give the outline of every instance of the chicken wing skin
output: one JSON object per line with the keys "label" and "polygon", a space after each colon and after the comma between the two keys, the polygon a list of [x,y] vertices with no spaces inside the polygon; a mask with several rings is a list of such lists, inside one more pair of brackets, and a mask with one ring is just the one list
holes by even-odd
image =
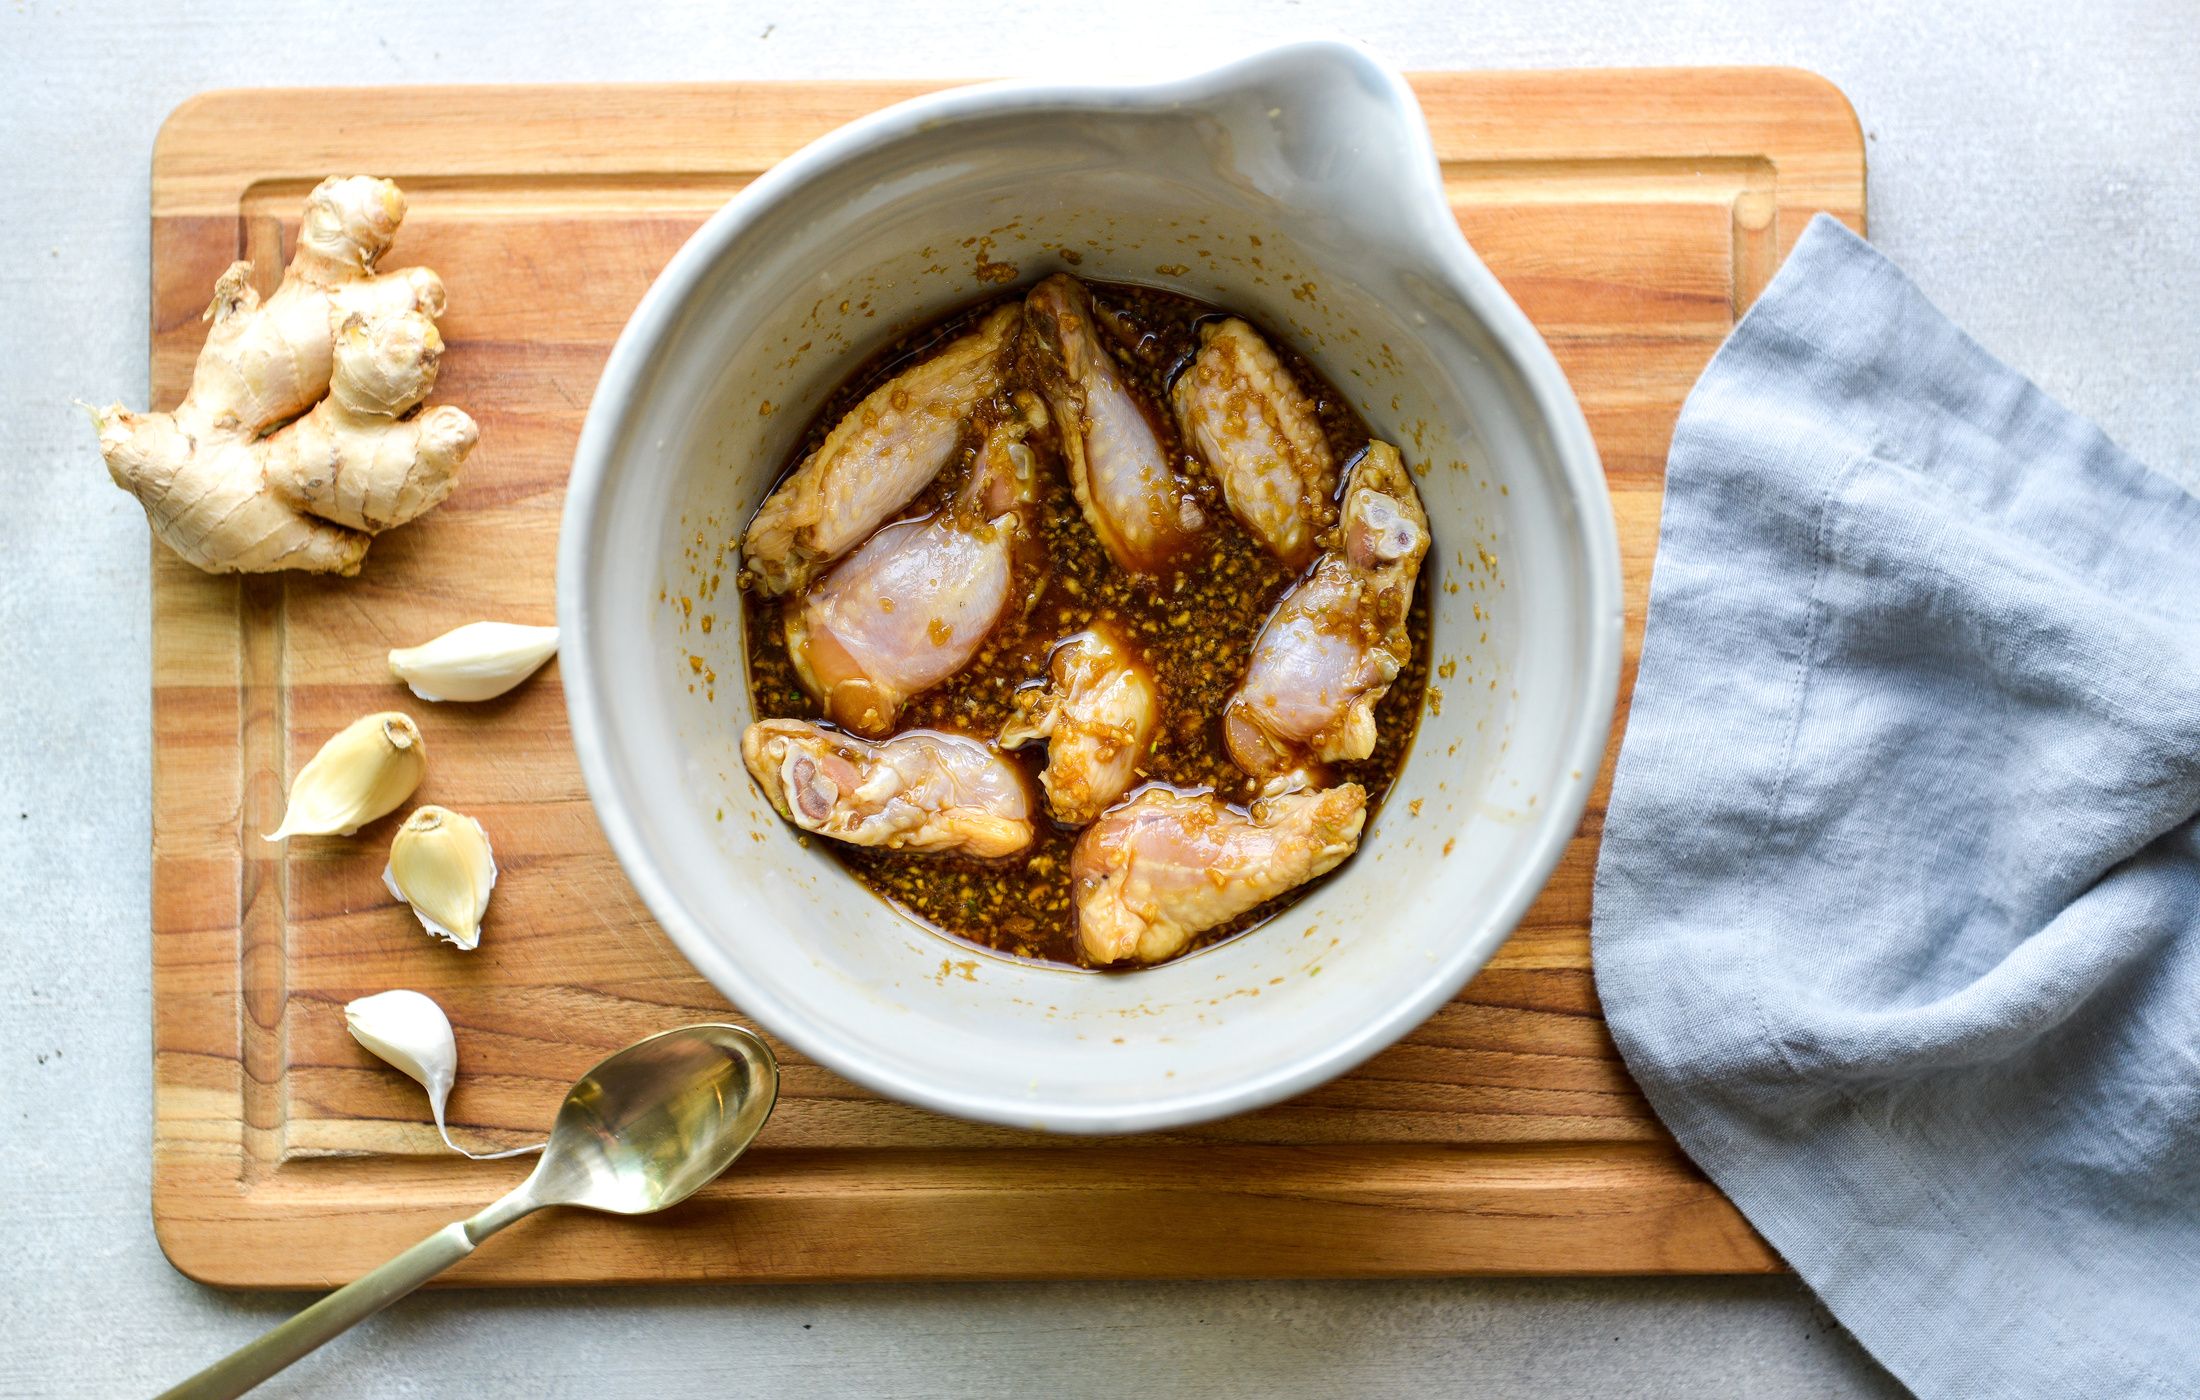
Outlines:
{"label": "chicken wing skin", "polygon": [[820,444],[759,508],[744,537],[742,552],[749,583],[767,596],[783,595],[805,586],[823,567],[853,549],[928,485],[953,457],[974,411],[1001,390],[1008,349],[1022,322],[1017,307],[997,308],[975,329],[876,388],[843,417]]}
{"label": "chicken wing skin", "polygon": [[[1038,464],[1024,437],[1028,424],[1014,418],[994,429],[973,460],[971,477],[949,506],[930,517],[887,525],[786,608],[782,627],[797,677],[832,721],[858,734],[880,738],[890,733],[907,699],[949,679],[967,666],[1018,599],[1018,555],[1038,547],[1031,510],[1039,495]],[[1038,577],[1038,570],[1026,568],[1025,581]]]}
{"label": "chicken wing skin", "polygon": [[1376,743],[1375,707],[1411,656],[1411,636],[1406,624],[1418,572],[1431,542],[1427,521],[1409,472],[1393,447],[1373,442],[1351,470],[1334,542],[1277,604],[1256,641],[1246,675],[1224,708],[1224,738],[1233,760],[1250,775],[1264,779],[1315,763],[1367,758]]}
{"label": "chicken wing skin", "polygon": [[778,812],[803,830],[853,844],[927,853],[955,852],[984,859],[1012,855],[1029,845],[1034,835],[1030,796],[1022,773],[982,741],[920,728],[879,744],[799,720],[772,719],[752,724],[742,739],[744,762]]}
{"label": "chicken wing skin", "polygon": [[1161,573],[1194,539],[1206,522],[1187,482],[1175,471],[1151,413],[1104,345],[1090,296],[1082,284],[1067,274],[1057,274],[1038,283],[1025,298],[1024,309],[1033,361],[1059,433],[1070,480],[1085,518],[1117,564],[1131,573]]}
{"label": "chicken wing skin", "polygon": [[1263,338],[1246,321],[1230,318],[1202,327],[1200,351],[1171,388],[1171,403],[1185,439],[1213,474],[1233,515],[1272,555],[1297,569],[1312,561],[1337,482],[1336,464],[1314,404]]}
{"label": "chicken wing skin", "polygon": [[1186,793],[1150,786],[1102,816],[1078,839],[1071,856],[1073,901],[1081,946],[1096,963],[1157,962],[1181,952],[1191,938],[1333,869],[1355,851],[1365,822],[1366,793],[1355,783],[1319,791],[1285,781],[1243,813],[1231,808],[1210,792]]}
{"label": "chicken wing skin", "polygon": [[1044,739],[1049,759],[1039,778],[1055,820],[1077,828],[1091,823],[1129,789],[1159,720],[1158,694],[1148,665],[1116,629],[1103,621],[1057,645],[1052,654],[1044,689],[1027,693],[1030,705],[1005,725],[998,741],[1005,749]]}

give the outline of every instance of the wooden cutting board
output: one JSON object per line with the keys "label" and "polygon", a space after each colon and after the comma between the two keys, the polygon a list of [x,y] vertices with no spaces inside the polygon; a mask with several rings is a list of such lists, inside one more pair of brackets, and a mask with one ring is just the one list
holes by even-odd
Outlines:
{"label": "wooden cutting board", "polygon": [[[479,617],[551,622],[554,548],[570,453],[608,348],[652,277],[699,221],[773,161],[850,118],[933,86],[916,83],[751,84],[224,92],[193,99],[162,129],[153,160],[153,401],[166,408],[185,392],[214,278],[240,255],[273,287],[308,187],[324,173],[383,173],[401,182],[412,208],[392,261],[435,266],[451,288],[439,399],[472,411],[483,435],[457,495],[423,522],[382,538],[357,580],[205,578],[155,547],[153,953],[156,1061],[155,1222],[168,1257],[192,1277],[229,1286],[322,1286],[347,1279],[508,1189],[528,1165],[461,1161],[439,1150],[418,1089],[356,1048],[342,1026],[345,1000],[400,985],[435,995],[457,1023],[463,1067],[450,1110],[461,1135],[487,1146],[539,1137],[568,1081],[607,1051],[659,1028],[732,1014],[653,925],[602,841],[572,758],[556,668],[498,703],[424,708],[385,678],[382,653]],[[1519,931],[1454,1003],[1362,1070],[1288,1104],[1198,1130],[1093,1143],[969,1125],[875,1098],[786,1050],[784,1096],[765,1138],[736,1171],[675,1214],[641,1222],[556,1212],[525,1222],[450,1274],[452,1283],[1764,1271],[1778,1259],[1676,1149],[1629,1080],[1598,1015],[1586,925],[1604,782],[1577,839]],[[1548,339],[1581,398],[1608,470],[1627,573],[1631,687],[1672,423],[1696,374],[1818,209],[1863,228],[1865,155],[1853,111],[1824,80],[1784,69],[1424,75],[1416,81],[1466,234]],[[470,956],[430,943],[378,883],[395,817],[350,840],[266,845],[289,775],[341,724],[396,705],[422,717],[433,757],[420,800],[446,802],[485,820],[505,871],[482,948]]]}

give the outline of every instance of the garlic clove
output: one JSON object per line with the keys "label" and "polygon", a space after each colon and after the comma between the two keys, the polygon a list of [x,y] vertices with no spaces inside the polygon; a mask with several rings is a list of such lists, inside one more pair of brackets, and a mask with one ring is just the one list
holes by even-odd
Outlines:
{"label": "garlic clove", "polygon": [[383,712],[363,717],[328,740],[293,780],[282,824],[264,839],[275,841],[294,835],[351,835],[361,826],[391,812],[412,795],[425,773],[425,742],[414,720],[400,712]]}
{"label": "garlic clove", "polygon": [[528,678],[557,651],[558,628],[483,621],[462,626],[419,646],[392,650],[389,655],[390,670],[424,700],[473,702],[499,697]]}
{"label": "garlic clove", "polygon": [[344,1009],[347,1028],[360,1045],[419,1082],[428,1095],[435,1124],[446,1147],[474,1160],[495,1160],[541,1151],[543,1143],[488,1153],[474,1153],[458,1146],[451,1138],[445,1119],[447,1099],[455,1080],[457,1056],[455,1037],[447,1016],[436,1002],[415,990],[393,990],[353,1000]]}
{"label": "garlic clove", "polygon": [[478,820],[432,804],[415,809],[395,834],[383,879],[391,894],[407,903],[426,931],[469,951],[479,945],[481,926],[498,873],[486,832]]}
{"label": "garlic clove", "polygon": [[348,1030],[361,1045],[419,1082],[428,1093],[440,1122],[443,1102],[456,1078],[457,1054],[454,1031],[441,1007],[426,995],[411,990],[393,990],[350,1001],[343,1009]]}

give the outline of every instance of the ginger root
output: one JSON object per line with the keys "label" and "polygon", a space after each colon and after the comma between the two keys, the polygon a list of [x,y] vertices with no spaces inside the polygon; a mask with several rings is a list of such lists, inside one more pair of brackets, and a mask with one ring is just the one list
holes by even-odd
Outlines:
{"label": "ginger root", "polygon": [[220,277],[207,316],[213,321],[184,401],[172,413],[132,413],[118,404],[92,413],[114,482],[139,498],[155,534],[192,565],[213,573],[295,570],[356,575],[374,533],[414,519],[446,498],[479,431],[468,414],[446,405],[407,417],[433,389],[442,344],[434,319],[445,308],[443,283],[425,267],[375,272],[405,215],[404,197],[388,180],[355,177],[326,179],[309,194],[297,251],[276,291],[264,303],[248,283],[253,264],[237,261]]}

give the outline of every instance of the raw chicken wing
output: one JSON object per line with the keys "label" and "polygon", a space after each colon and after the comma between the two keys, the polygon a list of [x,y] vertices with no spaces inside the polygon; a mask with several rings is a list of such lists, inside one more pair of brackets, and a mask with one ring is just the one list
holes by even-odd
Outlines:
{"label": "raw chicken wing", "polygon": [[1213,473],[1233,515],[1272,555],[1295,568],[1305,566],[1314,556],[1336,484],[1336,465],[1312,401],[1267,344],[1247,322],[1231,317],[1200,330],[1201,349],[1173,386],[1170,399],[1185,439]]}
{"label": "raw chicken wing", "polygon": [[978,740],[929,730],[913,730],[878,744],[798,720],[772,719],[752,724],[742,740],[744,762],[776,809],[801,829],[853,844],[927,853],[955,852],[981,858],[1008,856],[1029,845],[1034,835],[1029,792],[1018,768]]}
{"label": "raw chicken wing", "polygon": [[1007,350],[1021,321],[1017,308],[1008,305],[993,312],[974,330],[876,388],[841,419],[818,446],[763,504],[750,524],[743,543],[744,564],[752,585],[768,596],[782,595],[806,585],[824,566],[854,548],[925,488],[952,458],[973,412],[1002,388]]}
{"label": "raw chicken wing", "polygon": [[1430,542],[1427,520],[1408,472],[1394,448],[1373,442],[1351,471],[1335,543],[1275,607],[1256,642],[1246,675],[1224,709],[1224,737],[1232,757],[1247,773],[1262,780],[1318,762],[1366,759],[1376,742],[1375,707],[1411,655],[1411,636],[1406,624],[1417,574]]}
{"label": "raw chicken wing", "polygon": [[1192,541],[1206,521],[1187,484],[1174,469],[1151,415],[1104,345],[1088,292],[1074,277],[1057,273],[1034,286],[1024,303],[1033,360],[1059,432],[1071,483],[1085,517],[1115,563],[1131,573],[1159,573]]}
{"label": "raw chicken wing", "polygon": [[971,478],[949,506],[931,517],[889,524],[786,609],[783,631],[798,678],[834,722],[859,734],[878,738],[890,733],[907,699],[956,675],[971,661],[1017,598],[1019,548],[1039,545],[1030,513],[1039,491],[1037,465],[1020,419],[996,427],[973,460]]}
{"label": "raw chicken wing", "polygon": [[1301,786],[1296,776],[1271,785],[1270,793],[1240,813],[1209,792],[1188,794],[1153,786],[1106,813],[1079,838],[1070,857],[1073,899],[1082,946],[1096,963],[1161,961],[1181,951],[1193,935],[1218,925],[1335,868],[1355,851],[1365,820],[1366,792],[1355,783],[1321,791]]}
{"label": "raw chicken wing", "polygon": [[1104,621],[1058,645],[1051,656],[1048,681],[1027,709],[1006,724],[998,741],[1006,749],[1041,739],[1048,743],[1048,761],[1039,778],[1056,821],[1072,826],[1087,826],[1127,791],[1152,738],[1159,716],[1157,691],[1147,665]]}

